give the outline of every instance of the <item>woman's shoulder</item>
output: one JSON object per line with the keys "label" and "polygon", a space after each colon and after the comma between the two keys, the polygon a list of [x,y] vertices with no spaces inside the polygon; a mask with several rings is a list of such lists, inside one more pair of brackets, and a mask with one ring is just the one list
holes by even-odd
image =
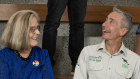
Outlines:
{"label": "woman's shoulder", "polygon": [[10,51],[12,50],[6,47],[5,47],[0,50],[0,54],[5,54],[5,53]]}
{"label": "woman's shoulder", "polygon": [[39,51],[49,51],[46,49],[44,49],[38,46],[34,46],[33,49],[35,49]]}
{"label": "woman's shoulder", "polygon": [[38,47],[40,46],[36,46],[32,48],[34,49],[32,50],[34,50],[41,54],[48,54],[48,50]]}
{"label": "woman's shoulder", "polygon": [[42,61],[46,60],[47,57],[49,57],[48,51],[39,47],[40,46],[37,46],[33,47],[33,55],[36,59],[40,59]]}
{"label": "woman's shoulder", "polygon": [[0,51],[11,50],[7,47],[5,47],[0,50]]}
{"label": "woman's shoulder", "polygon": [[11,54],[13,54],[11,52],[12,50],[6,47],[5,47],[1,49],[0,52],[0,59],[5,60],[9,60],[7,59],[11,58]]}

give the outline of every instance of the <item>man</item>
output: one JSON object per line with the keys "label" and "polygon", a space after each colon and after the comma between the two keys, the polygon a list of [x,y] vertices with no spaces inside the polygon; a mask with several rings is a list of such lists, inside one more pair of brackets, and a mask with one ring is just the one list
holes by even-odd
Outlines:
{"label": "man", "polygon": [[140,60],[139,56],[125,47],[122,41],[123,36],[131,29],[132,25],[132,21],[133,21],[131,17],[128,13],[122,11],[114,7],[113,12],[112,12],[107,16],[106,20],[102,25],[102,38],[104,39],[102,43],[95,45],[85,47],[82,51],[79,57],[78,62],[76,66],[74,77],[74,79],[131,79],[140,79]]}
{"label": "man", "polygon": [[68,6],[68,14],[70,25],[70,29],[69,33],[70,31],[69,38],[69,53],[72,63],[73,68],[72,71],[73,72],[75,67],[80,53],[84,46],[84,19],[86,14],[87,0],[48,0],[48,15],[47,15],[45,24],[44,28],[43,33],[42,48],[47,49],[48,49],[48,50],[50,57],[52,65],[52,66],[54,65],[54,61],[53,58],[56,48],[56,44],[57,28],[59,27],[60,23],[60,21],[61,17],[65,10],[66,6]]}

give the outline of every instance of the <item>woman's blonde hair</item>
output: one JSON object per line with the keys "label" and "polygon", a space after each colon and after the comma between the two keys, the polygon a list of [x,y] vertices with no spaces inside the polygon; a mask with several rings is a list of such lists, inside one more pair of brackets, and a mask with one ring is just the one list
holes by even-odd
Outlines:
{"label": "woman's blonde hair", "polygon": [[8,22],[4,31],[2,35],[1,40],[3,45],[14,50],[20,51],[21,50],[28,50],[30,48],[29,44],[29,40],[28,36],[31,24],[31,19],[32,21],[33,17],[36,17],[39,23],[39,18],[37,13],[35,11],[29,10],[22,10],[20,11],[19,11],[13,14],[8,21]]}

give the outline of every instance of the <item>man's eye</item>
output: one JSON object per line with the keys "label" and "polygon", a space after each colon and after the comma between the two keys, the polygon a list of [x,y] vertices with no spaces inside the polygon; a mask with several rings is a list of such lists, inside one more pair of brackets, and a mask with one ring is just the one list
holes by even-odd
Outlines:
{"label": "man's eye", "polygon": [[110,19],[110,23],[113,23],[115,21],[111,20]]}

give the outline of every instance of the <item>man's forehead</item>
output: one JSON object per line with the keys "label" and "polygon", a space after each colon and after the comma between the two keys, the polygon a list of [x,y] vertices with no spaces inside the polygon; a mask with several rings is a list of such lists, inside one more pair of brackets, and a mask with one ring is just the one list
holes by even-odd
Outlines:
{"label": "man's forehead", "polygon": [[114,19],[122,19],[123,16],[119,13],[117,12],[112,12],[106,17]]}

